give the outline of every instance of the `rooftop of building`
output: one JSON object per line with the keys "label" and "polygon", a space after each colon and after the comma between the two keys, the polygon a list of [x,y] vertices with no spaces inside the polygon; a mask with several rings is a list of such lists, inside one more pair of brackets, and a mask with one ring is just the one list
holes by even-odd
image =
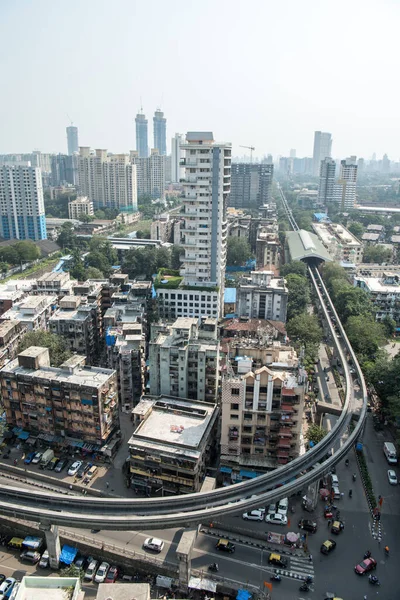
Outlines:
{"label": "rooftop of building", "polygon": [[162,451],[163,449],[171,453],[184,455],[199,459],[202,450],[201,446],[209,427],[216,417],[218,409],[216,405],[203,402],[199,402],[167,396],[143,396],[143,398],[133,410],[132,413],[143,418],[127,444]]}
{"label": "rooftop of building", "polygon": [[379,294],[379,293],[388,294],[400,294],[400,277],[398,273],[392,273],[388,272],[379,277],[366,277],[357,275],[355,278],[355,282],[362,282],[364,286],[369,292]]}
{"label": "rooftop of building", "polygon": [[240,279],[238,288],[242,289],[251,288],[274,289],[280,289],[287,292],[288,290],[285,284],[285,281],[283,277],[274,277],[274,271],[270,270],[263,270],[261,271],[251,271],[250,276],[245,275]]}
{"label": "rooftop of building", "polygon": [[48,576],[24,576],[20,583],[14,600],[66,600],[66,589],[70,589],[72,593],[68,593],[67,597],[71,600],[76,600],[80,595],[80,583],[78,577],[68,577],[64,578]]}
{"label": "rooftop of building", "polygon": [[391,237],[391,242],[396,244],[399,243],[400,243],[400,235],[394,235],[392,236]]}
{"label": "rooftop of building", "polygon": [[367,227],[367,230],[370,231],[376,231],[381,232],[384,230],[384,226],[382,225],[373,224],[369,224]]}
{"label": "rooftop of building", "polygon": [[11,331],[18,326],[20,326],[20,322],[17,320],[7,320],[0,322],[0,338],[2,338],[8,334]]}
{"label": "rooftop of building", "polygon": [[243,332],[256,332],[265,329],[277,330],[282,335],[286,335],[285,323],[278,321],[243,317],[239,317],[241,318],[226,319],[220,324],[222,332],[230,332],[234,333],[242,331]]}
{"label": "rooftop of building", "polygon": [[379,233],[365,232],[362,236],[362,241],[378,241],[380,236],[380,234]]}
{"label": "rooftop of building", "polygon": [[72,204],[92,204],[92,201],[86,196],[78,196],[77,198],[69,202],[70,206]]}
{"label": "rooftop of building", "polygon": [[290,260],[297,261],[308,259],[318,259],[327,262],[331,262],[332,258],[318,237],[318,236],[302,229],[298,231],[289,231],[285,233],[289,252]]}
{"label": "rooftop of building", "polygon": [[150,588],[149,584],[143,583],[114,583],[112,586],[112,591],[110,591],[110,584],[99,584],[97,588],[96,600],[150,600]]}
{"label": "rooftop of building", "polygon": [[41,310],[44,310],[52,305],[56,305],[58,297],[49,295],[38,295],[36,296],[28,296],[24,299],[16,303],[2,315],[2,319],[13,319],[21,321],[26,321],[33,320]]}
{"label": "rooftop of building", "polygon": [[361,242],[348,230],[344,226],[340,224],[334,223],[319,223],[314,223],[311,225],[324,244],[329,245],[334,237],[340,244],[348,246],[360,246]]}
{"label": "rooftop of building", "polygon": [[44,274],[38,278],[37,277],[36,283],[43,282],[43,283],[48,282],[58,282],[62,283],[67,280],[70,280],[70,274],[67,272],[50,272]]}

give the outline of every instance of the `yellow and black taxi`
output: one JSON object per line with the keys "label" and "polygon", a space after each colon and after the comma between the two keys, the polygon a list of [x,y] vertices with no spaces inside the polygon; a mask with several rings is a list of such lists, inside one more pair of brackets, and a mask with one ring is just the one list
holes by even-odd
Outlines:
{"label": "yellow and black taxi", "polygon": [[331,527],[331,533],[338,534],[344,529],[344,525],[343,521],[338,520],[334,520]]}
{"label": "yellow and black taxi", "polygon": [[326,555],[328,554],[335,549],[336,545],[336,541],[332,540],[333,539],[328,539],[322,544],[320,549],[321,553],[325,554]]}
{"label": "yellow and black taxi", "polygon": [[268,560],[268,564],[272,564],[279,567],[283,568],[287,567],[287,560],[279,554],[277,553],[270,553]]}
{"label": "yellow and black taxi", "polygon": [[235,552],[235,545],[227,539],[222,538],[217,542],[216,547],[216,549],[222,551],[233,553]]}

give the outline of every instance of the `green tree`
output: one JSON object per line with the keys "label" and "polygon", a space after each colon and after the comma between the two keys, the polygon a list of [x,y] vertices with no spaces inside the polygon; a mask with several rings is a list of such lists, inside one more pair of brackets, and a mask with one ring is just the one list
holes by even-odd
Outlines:
{"label": "green tree", "polygon": [[327,434],[328,433],[326,429],[322,427],[315,424],[310,424],[305,434],[306,439],[310,442],[314,442],[314,444],[316,444],[320,442]]}
{"label": "green tree", "polygon": [[181,265],[180,256],[184,254],[184,248],[181,246],[176,244],[172,246],[171,253],[171,268],[174,269],[179,269]]}
{"label": "green tree", "polygon": [[385,333],[388,338],[393,336],[396,332],[396,321],[395,321],[387,315],[384,318],[381,322],[384,328],[385,332]]}
{"label": "green tree", "polygon": [[363,316],[350,316],[347,321],[346,326],[346,332],[350,342],[355,352],[360,355],[361,361],[368,359],[373,360],[375,359],[379,349],[382,346],[386,343],[386,338],[383,326],[375,321],[373,317]]}
{"label": "green tree", "polygon": [[88,267],[93,267],[101,271],[104,275],[108,276],[110,272],[111,265],[107,257],[102,252],[98,251],[92,251],[87,255],[85,260]]}
{"label": "green tree", "polygon": [[11,265],[16,265],[20,264],[20,258],[14,243],[14,245],[7,246],[3,247],[0,248],[0,256],[1,260]]}
{"label": "green tree", "polygon": [[74,232],[74,228],[72,223],[66,222],[61,226],[61,231],[58,237],[57,241],[61,248],[65,249],[67,248],[71,250],[77,247],[77,237]]}
{"label": "green tree", "polygon": [[86,269],[85,278],[88,279],[104,279],[104,274],[100,269],[91,266]]}
{"label": "green tree", "polygon": [[136,238],[139,239],[151,239],[151,234],[149,229],[146,229],[142,230],[137,230],[136,233]]}
{"label": "green tree", "polygon": [[378,264],[387,263],[391,261],[392,253],[390,249],[387,249],[380,244],[373,246],[367,246],[364,251],[363,256],[363,262],[366,263],[373,264],[371,263]]}
{"label": "green tree", "polygon": [[83,265],[81,253],[79,249],[75,248],[72,252],[72,259],[69,266],[69,270],[71,277],[76,279],[79,281],[86,279],[86,273],[84,265]]}
{"label": "green tree", "polygon": [[358,238],[361,238],[365,230],[364,226],[360,223],[355,221],[348,226],[349,231]]}
{"label": "green tree", "polygon": [[35,243],[31,241],[26,240],[24,241],[20,241],[15,244],[15,248],[18,253],[20,261],[33,261],[41,257],[41,252],[40,248]]}
{"label": "green tree", "polygon": [[72,353],[69,348],[66,340],[62,337],[43,330],[38,330],[34,331],[29,331],[22,339],[18,348],[18,353],[32,346],[46,347],[49,349],[50,361],[52,366],[57,367],[70,357]]}
{"label": "green tree", "polygon": [[232,237],[228,237],[227,250],[227,265],[232,266],[240,266],[245,264],[252,256],[251,250],[248,242],[244,238]]}
{"label": "green tree", "polygon": [[300,345],[302,344],[309,345],[317,345],[321,343],[322,339],[322,330],[319,325],[317,317],[314,315],[306,313],[302,313],[289,320],[287,324],[287,332],[289,337],[294,340]]}
{"label": "green tree", "polygon": [[372,315],[373,309],[371,301],[367,292],[360,288],[347,285],[335,294],[334,293],[335,301],[335,307],[341,320],[345,323],[352,316],[363,316],[368,318]]}
{"label": "green tree", "polygon": [[322,268],[322,274],[324,281],[328,288],[328,291],[331,291],[331,281],[340,279],[344,281],[348,281],[347,273],[343,267],[334,262],[325,262]]}
{"label": "green tree", "polygon": [[100,209],[94,211],[94,215],[96,219],[101,220],[105,220],[106,218],[106,214],[104,210]]}
{"label": "green tree", "polygon": [[73,578],[78,577],[82,581],[84,576],[84,572],[83,569],[80,569],[73,563],[68,566],[60,570],[59,575],[60,577],[69,578]]}
{"label": "green tree", "polygon": [[288,301],[287,318],[290,319],[298,315],[306,310],[310,300],[309,287],[307,278],[296,274],[291,273],[285,278],[288,291]]}
{"label": "green tree", "polygon": [[280,269],[280,275],[284,277],[290,274],[294,274],[306,277],[307,273],[307,266],[304,262],[300,261],[293,261],[283,265]]}
{"label": "green tree", "polygon": [[7,273],[7,272],[9,268],[8,264],[5,262],[0,262],[0,272],[3,274]]}

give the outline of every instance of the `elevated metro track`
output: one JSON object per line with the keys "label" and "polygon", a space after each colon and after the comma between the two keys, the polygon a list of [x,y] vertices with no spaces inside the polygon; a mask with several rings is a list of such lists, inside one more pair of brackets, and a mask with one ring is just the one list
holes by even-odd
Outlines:
{"label": "elevated metro track", "polygon": [[[324,439],[313,448],[287,465],[252,480],[209,492],[161,498],[131,499],[118,498],[66,497],[59,494],[26,490],[8,486],[0,486],[0,514],[48,524],[89,528],[124,530],[154,529],[185,526],[211,521],[220,515],[233,514],[271,503],[281,498],[305,489],[309,484],[321,478],[348,452],[359,436],[366,416],[367,392],[362,372],[316,265],[309,264],[309,276],[315,290],[322,317],[326,323],[344,369],[346,393],[342,412],[335,426]],[[354,398],[352,378],[349,369],[349,362],[353,363],[361,389],[362,403]],[[293,228],[299,230],[282,191],[280,190],[283,205]],[[352,418],[357,418],[353,432],[348,432]]]}

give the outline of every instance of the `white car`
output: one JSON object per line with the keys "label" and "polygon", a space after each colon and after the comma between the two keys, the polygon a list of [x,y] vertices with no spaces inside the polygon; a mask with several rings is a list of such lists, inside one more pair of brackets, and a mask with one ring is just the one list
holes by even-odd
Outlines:
{"label": "white car", "polygon": [[31,462],[33,463],[31,464],[38,464],[40,461],[42,457],[42,453],[40,452],[36,452]]}
{"label": "white car", "polygon": [[158,538],[147,538],[144,542],[143,547],[146,549],[151,550],[157,552],[161,552],[164,546],[164,541]]}
{"label": "white car", "polygon": [[268,514],[275,514],[277,510],[276,507],[276,503],[275,503],[268,505]]}
{"label": "white car", "polygon": [[287,516],[277,513],[273,514],[268,514],[266,517],[266,522],[272,524],[287,525]]}
{"label": "white car", "polygon": [[98,563],[98,561],[94,560],[92,560],[89,565],[84,575],[84,580],[87,581],[93,581],[97,569]]}
{"label": "white car", "polygon": [[387,472],[389,483],[392,485],[397,485],[398,483],[398,481],[396,473],[394,470],[388,470]]}
{"label": "white car", "polygon": [[3,599],[10,595],[12,589],[16,583],[16,579],[15,579],[11,577],[7,577],[0,586],[0,599]]}
{"label": "white car", "polygon": [[110,564],[106,562],[102,562],[99,567],[95,576],[95,582],[98,583],[104,583],[105,580],[109,569],[110,568]]}
{"label": "white car", "polygon": [[71,476],[75,476],[80,468],[82,464],[82,461],[75,461],[70,467],[68,471],[68,475]]}
{"label": "white car", "polygon": [[278,502],[278,509],[277,511],[278,513],[286,516],[288,511],[288,498],[284,498]]}
{"label": "white car", "polygon": [[250,511],[243,514],[242,517],[245,520],[260,521],[264,521],[265,511],[260,509],[256,509]]}

